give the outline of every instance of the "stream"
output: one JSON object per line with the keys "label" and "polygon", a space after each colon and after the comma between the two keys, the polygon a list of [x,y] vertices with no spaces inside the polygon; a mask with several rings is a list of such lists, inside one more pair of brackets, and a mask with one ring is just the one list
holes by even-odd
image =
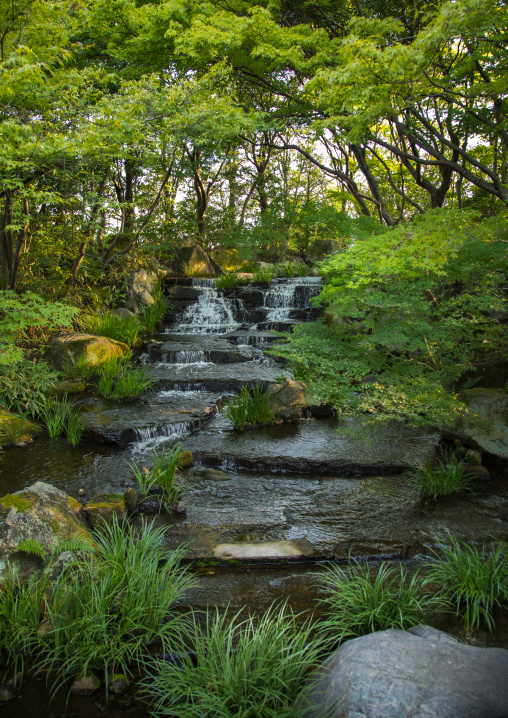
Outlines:
{"label": "stream", "polygon": [[[39,480],[53,484],[83,502],[102,492],[123,492],[127,486],[137,487],[126,462],[150,467],[153,451],[179,443],[192,452],[197,466],[186,475],[185,515],[162,514],[154,518],[157,525],[166,525],[168,546],[186,545],[188,558],[197,562],[199,586],[186,596],[186,605],[201,610],[211,605],[233,612],[244,606],[251,611],[263,611],[274,602],[288,601],[297,611],[315,611],[319,589],[315,575],[324,560],[346,561],[349,555],[377,561],[388,557],[415,570],[446,530],[460,539],[508,539],[508,482],[500,478],[477,482],[472,491],[434,501],[420,499],[407,474],[410,467],[435,458],[440,436],[430,428],[410,429],[394,422],[374,428],[345,420],[308,415],[301,422],[237,432],[219,410],[224,398],[245,386],[276,384],[282,372],[291,379],[288,369],[264,352],[276,338],[272,331],[290,331],[293,325],[314,319],[320,311],[309,303],[321,290],[321,278],[274,279],[268,287],[249,285],[221,293],[212,279],[174,279],[165,284],[174,308],[162,334],[153,336],[138,358],[156,381],[155,390],[131,405],[108,402],[91,395],[79,400],[87,416],[90,438],[74,449],[62,439],[39,438],[25,448],[6,451],[0,463],[0,495],[22,489]],[[63,716],[65,697],[59,695],[51,705],[43,681],[31,681],[21,688],[20,697],[1,710],[6,717]],[[67,715],[148,716],[134,695],[114,697],[106,708],[103,696],[71,697]],[[437,626],[479,645],[508,646],[508,627],[501,622],[493,635],[480,631],[469,637],[453,618],[437,618]]]}

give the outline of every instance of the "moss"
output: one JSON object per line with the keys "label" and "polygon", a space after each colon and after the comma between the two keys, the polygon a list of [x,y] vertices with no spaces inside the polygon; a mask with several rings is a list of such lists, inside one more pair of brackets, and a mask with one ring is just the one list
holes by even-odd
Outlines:
{"label": "moss", "polygon": [[36,499],[10,494],[0,498],[0,503],[3,507],[8,508],[14,508],[21,513],[23,513],[34,505]]}
{"label": "moss", "polygon": [[181,469],[185,469],[190,468],[194,465],[193,454],[189,451],[181,451],[178,461],[178,465]]}

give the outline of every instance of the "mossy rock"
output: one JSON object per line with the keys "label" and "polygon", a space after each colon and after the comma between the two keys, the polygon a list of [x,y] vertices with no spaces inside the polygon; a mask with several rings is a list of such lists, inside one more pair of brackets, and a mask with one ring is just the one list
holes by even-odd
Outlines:
{"label": "mossy rock", "polygon": [[131,512],[133,512],[136,510],[140,495],[138,491],[131,487],[126,490],[123,495],[127,509]]}
{"label": "mossy rock", "polygon": [[179,456],[178,463],[179,468],[186,469],[190,468],[194,466],[194,462],[192,452],[188,451],[182,451]]}
{"label": "mossy rock", "polygon": [[82,520],[80,512],[81,506],[77,500],[51,485],[43,482],[37,482],[26,489],[0,497],[0,577],[11,562],[16,569],[16,554],[20,542],[29,539],[37,539],[45,553],[50,553],[59,542],[80,536],[92,540]]}
{"label": "mossy rock", "polygon": [[116,357],[121,357],[130,350],[127,344],[113,339],[84,333],[68,333],[52,339],[46,350],[47,355],[55,366],[62,369],[68,362],[75,362],[84,359],[89,366],[96,366]]}
{"label": "mossy rock", "polygon": [[120,523],[126,517],[126,502],[123,494],[100,494],[87,503],[84,510],[87,515],[91,525],[94,528],[100,527],[104,525],[111,525],[114,521],[116,517]]}
{"label": "mossy rock", "polygon": [[17,439],[19,433],[19,441],[23,441],[32,440],[34,437],[42,435],[44,431],[43,427],[35,423],[29,421],[15,414],[0,408],[0,445],[4,447],[11,446],[15,443],[18,443]]}
{"label": "mossy rock", "polygon": [[86,385],[84,381],[77,379],[70,379],[57,382],[53,390],[54,395],[60,396],[79,393],[85,391]]}

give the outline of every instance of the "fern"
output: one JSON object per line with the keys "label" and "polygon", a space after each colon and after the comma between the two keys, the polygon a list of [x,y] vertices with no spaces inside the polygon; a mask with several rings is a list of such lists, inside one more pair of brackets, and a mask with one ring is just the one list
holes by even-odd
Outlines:
{"label": "fern", "polygon": [[34,538],[28,538],[23,540],[19,543],[17,547],[18,551],[22,551],[29,554],[38,555],[44,562],[46,559],[46,553],[43,548],[41,542]]}

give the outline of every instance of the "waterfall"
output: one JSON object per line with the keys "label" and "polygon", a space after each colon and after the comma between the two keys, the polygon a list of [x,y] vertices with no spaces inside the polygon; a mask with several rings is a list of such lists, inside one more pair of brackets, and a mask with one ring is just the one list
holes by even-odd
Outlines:
{"label": "waterfall", "polygon": [[192,286],[202,287],[202,292],[195,303],[191,304],[175,318],[175,322],[171,329],[171,333],[196,334],[225,334],[238,328],[239,324],[234,318],[231,303],[227,298],[220,296],[213,279],[192,279]]}
{"label": "waterfall", "polygon": [[264,305],[268,310],[266,321],[271,323],[282,322],[286,322],[290,320],[290,312],[295,309],[303,309],[309,307],[309,300],[313,297],[318,295],[321,289],[322,281],[320,277],[301,277],[303,278],[285,279],[273,279],[264,298]]}

